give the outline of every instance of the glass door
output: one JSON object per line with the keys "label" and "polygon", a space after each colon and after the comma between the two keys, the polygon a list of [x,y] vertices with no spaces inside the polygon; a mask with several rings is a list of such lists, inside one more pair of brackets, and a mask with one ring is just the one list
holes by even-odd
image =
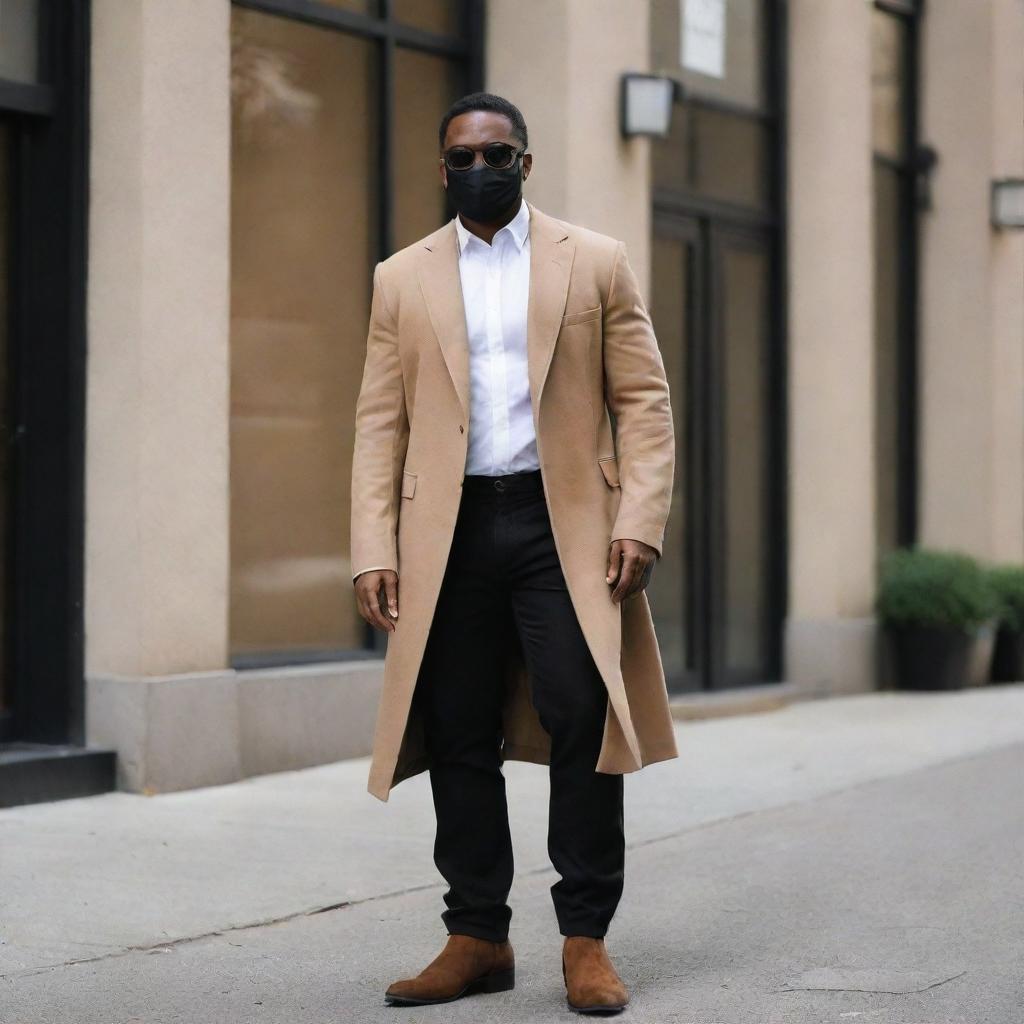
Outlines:
{"label": "glass door", "polygon": [[656,217],[652,272],[652,315],[672,394],[677,456],[672,509],[663,554],[649,589],[669,689],[680,692],[771,682],[776,670],[777,607],[773,598],[779,550],[772,542],[776,520],[773,398],[776,361],[772,353],[770,238],[767,233],[722,225],[707,217],[666,215]]}

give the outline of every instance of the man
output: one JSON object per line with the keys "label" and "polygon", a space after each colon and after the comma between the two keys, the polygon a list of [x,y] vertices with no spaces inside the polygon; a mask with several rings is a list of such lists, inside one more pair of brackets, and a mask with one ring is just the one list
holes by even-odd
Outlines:
{"label": "man", "polygon": [[437,825],[433,860],[449,886],[442,916],[450,937],[441,953],[417,976],[393,983],[384,994],[390,1004],[424,1004],[514,987],[514,955],[508,939],[513,860],[501,763],[511,758],[550,765],[549,855],[561,878],[550,890],[563,943],[562,966],[569,1006],[579,1011],[615,1011],[627,1005],[628,993],[609,958],[603,940],[624,886],[623,773],[677,755],[660,658],[645,591],[661,549],[673,490],[674,430],[663,361],[623,245],[611,238],[549,217],[523,199],[522,184],[533,169],[525,121],[513,103],[481,92],[458,100],[440,122],[440,178],[459,215],[437,231],[376,265],[364,374],[357,405],[352,487],[352,569],[359,611],[389,637],[368,789],[383,801],[397,782],[428,769]]}

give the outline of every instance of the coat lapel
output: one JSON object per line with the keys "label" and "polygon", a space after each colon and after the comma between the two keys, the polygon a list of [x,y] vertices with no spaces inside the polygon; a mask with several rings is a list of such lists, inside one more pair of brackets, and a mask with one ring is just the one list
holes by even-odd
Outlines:
{"label": "coat lapel", "polygon": [[[557,338],[566,302],[575,247],[564,228],[555,220],[528,204],[530,211],[530,284],[527,317],[527,347],[529,383],[535,416],[538,416],[540,399]],[[467,422],[469,417],[469,346],[458,261],[458,242],[453,220],[423,241],[424,251],[418,265],[419,282],[431,323]]]}

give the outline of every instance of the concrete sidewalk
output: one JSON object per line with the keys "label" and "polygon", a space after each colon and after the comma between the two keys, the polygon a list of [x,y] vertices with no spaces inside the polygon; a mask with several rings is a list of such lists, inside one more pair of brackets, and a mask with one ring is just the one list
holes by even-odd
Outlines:
{"label": "concrete sidewalk", "polygon": [[[680,724],[680,758],[626,777],[627,888],[608,943],[634,993],[629,1018],[657,1022],[872,1020],[1024,1022],[1022,911],[1024,907],[1024,684],[938,694],[882,693],[801,703],[764,714]],[[0,811],[0,1023],[110,1022],[393,1020],[401,1011],[382,1006],[385,982],[427,962],[443,942],[441,881],[432,864],[433,818],[425,775],[400,784],[385,805],[365,793],[366,762],[362,760],[247,780],[228,786],[150,797],[124,793]],[[416,1021],[569,1019],[560,991],[559,940],[547,889],[555,879],[545,855],[547,775],[539,765],[506,765],[518,874],[512,898],[520,978],[515,992],[405,1014]]]}

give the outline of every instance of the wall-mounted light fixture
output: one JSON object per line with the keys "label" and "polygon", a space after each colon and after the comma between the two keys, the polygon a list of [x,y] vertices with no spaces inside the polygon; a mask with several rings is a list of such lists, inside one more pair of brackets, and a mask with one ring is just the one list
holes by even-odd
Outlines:
{"label": "wall-mounted light fixture", "polygon": [[671,78],[635,73],[623,73],[620,83],[620,127],[623,137],[644,136],[663,138],[669,134],[676,83]]}
{"label": "wall-mounted light fixture", "polygon": [[1024,228],[1024,179],[1015,179],[1010,178],[991,181],[991,224],[997,228]]}

